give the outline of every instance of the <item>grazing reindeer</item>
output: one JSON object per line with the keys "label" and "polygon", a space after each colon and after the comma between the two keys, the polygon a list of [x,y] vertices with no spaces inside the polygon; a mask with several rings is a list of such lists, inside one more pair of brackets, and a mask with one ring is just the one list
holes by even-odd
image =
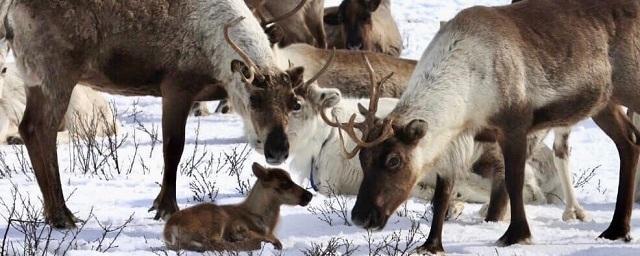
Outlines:
{"label": "grazing reindeer", "polygon": [[[287,128],[292,152],[291,161],[291,169],[298,174],[298,178],[308,177],[313,188],[323,194],[331,193],[356,195],[362,180],[362,170],[358,161],[342,154],[339,142],[338,125],[324,116],[324,108],[330,108],[337,112],[340,120],[345,120],[350,117],[345,115],[357,110],[355,102],[341,102],[340,93],[334,89],[322,88],[313,85],[306,89],[301,87],[301,112],[291,118]],[[477,143],[472,138],[461,142],[460,150],[442,158],[437,165],[437,169],[450,174],[456,179],[457,185],[454,189],[455,201],[485,203],[489,201],[489,193],[493,178],[504,179],[501,156],[497,156],[497,144]],[[561,192],[568,186],[572,192],[571,184],[552,182],[557,178],[553,152],[540,142],[532,153],[526,170],[525,199],[526,203],[540,203],[557,202],[556,194],[561,199],[566,197],[568,202],[576,201],[573,193],[566,196]],[[436,175],[428,175],[414,188],[412,195],[427,200],[432,199],[436,180]],[[586,215],[579,205],[575,206],[568,203],[563,219],[584,219]],[[384,117],[397,104],[397,99],[381,98],[378,105],[381,109],[377,117]],[[347,140],[348,147],[354,145],[353,140]],[[490,218],[501,219],[502,213],[498,215]],[[376,84],[372,80],[369,84]],[[484,207],[485,212],[490,209]],[[449,213],[453,212],[450,208]]]}
{"label": "grazing reindeer", "polygon": [[[111,136],[118,131],[119,125],[115,119],[109,104],[101,94],[83,85],[78,85],[73,90],[68,108],[60,125],[58,130],[57,139],[58,143],[69,143],[69,133],[82,136]],[[2,69],[0,76],[0,143],[17,144],[22,144],[23,140],[18,131],[18,126],[24,112],[26,103],[26,99],[24,82],[20,79],[17,69],[14,64],[6,64]],[[87,128],[93,130],[89,135]]]}
{"label": "grazing reindeer", "polygon": [[[281,46],[286,46],[296,43],[305,43],[320,48],[326,48],[327,44],[323,21],[324,11],[324,0],[245,0],[248,6],[253,9],[261,22],[268,32],[267,24],[272,24],[280,30],[282,37],[280,41]],[[271,20],[267,19],[272,16]]]}
{"label": "grazing reindeer", "polygon": [[[634,111],[640,111],[639,93],[640,71],[635,62],[640,56],[635,46],[640,29],[640,2],[624,0],[535,0],[499,7],[474,7],[462,11],[439,31],[424,53],[415,70],[408,87],[393,111],[382,120],[375,118],[375,107],[369,109],[365,122],[356,124],[353,119],[342,126],[356,142],[364,176],[352,214],[353,223],[368,229],[381,229],[398,206],[407,199],[416,183],[429,173],[435,171],[434,165],[439,158],[456,148],[457,141],[470,138],[499,144],[505,161],[505,182],[511,207],[511,224],[498,243],[506,245],[528,242],[531,237],[524,209],[522,192],[528,135],[554,127],[568,127],[590,116],[615,143],[620,155],[620,175],[617,204],[611,224],[599,237],[629,240],[629,224],[633,201],[635,170],[640,150],[635,139],[639,133],[614,102],[628,107]],[[454,181],[439,175],[434,198],[434,221],[427,241],[419,248],[420,252],[443,252],[441,240],[442,224]],[[355,128],[362,130],[362,139],[355,134]]]}
{"label": "grazing reindeer", "polygon": [[312,194],[294,183],[286,171],[279,169],[267,169],[255,162],[252,167],[257,180],[244,202],[234,205],[226,205],[220,206],[208,203],[198,205],[179,211],[169,218],[164,229],[164,239],[167,246],[174,251],[184,249],[196,251],[246,251],[260,249],[262,241],[272,243],[276,249],[282,249],[282,245],[273,233],[279,219],[279,210],[281,205],[296,205],[305,206],[312,200]]}
{"label": "grazing reindeer", "polygon": [[[43,194],[45,219],[55,227],[68,228],[75,226],[76,219],[66,206],[61,186],[55,147],[56,134],[55,129],[62,120],[75,84],[81,82],[101,91],[126,95],[150,95],[162,97],[163,112],[162,129],[163,136],[164,168],[162,188],[151,209],[157,211],[155,218],[167,218],[178,209],[175,197],[177,167],[184,148],[185,124],[193,101],[214,100],[227,96],[235,110],[239,113],[258,139],[265,142],[265,152],[271,163],[284,161],[288,155],[288,141],[283,128],[290,112],[298,105],[293,89],[303,83],[303,68],[299,67],[283,70],[278,67],[263,29],[244,3],[238,0],[203,1],[189,0],[170,1],[148,0],[117,2],[0,0],[0,35],[7,39],[15,54],[17,65],[27,87],[27,101],[24,116],[19,128],[29,153],[39,186]],[[289,99],[280,104],[269,104],[284,99]]]}
{"label": "grazing reindeer", "polygon": [[327,34],[329,47],[335,47],[345,49],[372,51],[379,52],[394,56],[400,56],[403,48],[402,39],[398,27],[391,14],[391,0],[343,0],[341,4],[336,8],[327,8],[325,11],[324,22],[326,25],[325,29]]}

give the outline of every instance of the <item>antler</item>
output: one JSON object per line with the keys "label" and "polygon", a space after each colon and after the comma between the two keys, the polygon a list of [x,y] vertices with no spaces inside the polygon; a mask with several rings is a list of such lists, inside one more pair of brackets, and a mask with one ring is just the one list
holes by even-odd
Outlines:
{"label": "antler", "polygon": [[332,63],[334,59],[336,53],[336,49],[334,47],[329,58],[325,64],[311,79],[307,80],[304,84],[305,87],[312,84],[313,83],[323,74],[326,72]]}
{"label": "antler", "polygon": [[[261,26],[264,28],[272,24],[285,19],[293,15],[303,8],[307,1],[308,0],[301,0],[300,2],[295,8],[288,12],[278,17],[275,17],[270,20],[266,20],[262,22],[261,21]],[[256,8],[260,12],[259,8],[262,7],[261,5]]]}
{"label": "antler", "polygon": [[[358,106],[362,113],[365,117],[365,121],[357,123],[355,122],[356,114],[352,114],[348,122],[346,123],[340,123],[334,112],[333,115],[335,122],[331,121],[324,112],[324,106],[320,113],[322,119],[330,126],[338,128],[339,135],[342,145],[342,149],[348,160],[356,156],[360,149],[371,147],[381,143],[388,138],[393,136],[394,132],[392,128],[392,120],[387,119],[382,123],[383,130],[379,137],[371,141],[367,142],[357,136],[355,129],[359,129],[362,133],[362,136],[366,136],[375,126],[375,116],[380,95],[380,87],[394,74],[392,73],[386,76],[378,82],[376,82],[374,72],[368,59],[364,52],[362,54],[369,76],[371,85],[369,106],[368,110],[361,105]],[[356,147],[349,152],[346,148],[342,131],[343,129],[351,139],[356,143]]]}
{"label": "antler", "polygon": [[229,36],[229,28],[236,25],[240,22],[246,18],[242,16],[234,19],[230,21],[224,25],[224,37],[227,42],[245,62],[249,66],[250,70],[250,77],[246,80],[250,82],[253,80],[255,73],[259,70],[257,66],[251,59],[248,54],[241,49]]}

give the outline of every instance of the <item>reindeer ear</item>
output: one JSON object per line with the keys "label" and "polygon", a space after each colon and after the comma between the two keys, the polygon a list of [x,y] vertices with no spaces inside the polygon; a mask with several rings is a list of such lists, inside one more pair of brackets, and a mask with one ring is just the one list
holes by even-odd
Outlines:
{"label": "reindeer ear", "polygon": [[291,84],[294,88],[299,86],[304,83],[304,76],[303,78],[304,71],[304,67],[294,67],[296,68],[289,69],[287,72],[291,80]]}
{"label": "reindeer ear", "polygon": [[399,135],[401,140],[408,144],[414,145],[418,143],[418,141],[424,137],[427,131],[428,127],[427,122],[421,119],[414,119],[408,124],[404,127]]}
{"label": "reindeer ear", "polygon": [[325,11],[325,14],[323,18],[324,23],[333,26],[338,26],[342,24],[342,20],[341,16],[338,11],[338,9],[334,9],[337,11],[326,13]]}
{"label": "reindeer ear", "polygon": [[255,162],[254,162],[252,166],[252,170],[254,174],[259,180],[263,180],[267,179],[268,175],[268,169],[259,164]]}
{"label": "reindeer ear", "polygon": [[241,74],[244,78],[248,78],[251,76],[249,68],[243,61],[237,60],[232,60],[231,65],[231,71],[235,73],[237,72]]}
{"label": "reindeer ear", "polygon": [[368,8],[366,9],[370,12],[375,12],[381,3],[381,0],[363,0],[363,5]]}
{"label": "reindeer ear", "polygon": [[339,90],[334,88],[317,88],[315,93],[313,94],[318,95],[315,98],[317,102],[316,102],[318,106],[326,108],[334,107],[335,106],[340,102],[341,98],[341,94]]}

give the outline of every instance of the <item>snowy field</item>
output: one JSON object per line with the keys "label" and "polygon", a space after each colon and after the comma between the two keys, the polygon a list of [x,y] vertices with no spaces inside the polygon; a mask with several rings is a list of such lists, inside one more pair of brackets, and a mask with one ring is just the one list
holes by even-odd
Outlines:
{"label": "snowy field", "polygon": [[[163,164],[160,137],[161,106],[159,98],[108,96],[115,104],[123,130],[114,141],[118,148],[117,153],[107,156],[88,154],[81,148],[65,145],[58,146],[63,187],[69,208],[86,223],[77,230],[65,231],[51,230],[40,222],[41,196],[23,147],[0,146],[0,238],[5,237],[4,249],[22,254],[26,241],[26,255],[51,255],[55,254],[80,255],[176,255],[164,249],[161,237],[163,222],[152,220],[154,213],[147,212],[160,188]],[[595,239],[609,224],[614,209],[617,187],[618,157],[613,144],[590,120],[576,126],[571,137],[573,172],[583,180],[577,189],[578,198],[592,216],[591,221],[566,223],[561,220],[563,205],[526,206],[535,244],[506,247],[494,247],[494,242],[506,230],[508,223],[486,223],[477,215],[480,205],[468,204],[459,218],[445,223],[443,237],[445,250],[451,255],[640,255],[640,245],[637,239],[629,243],[607,241]],[[349,251],[354,255],[383,254],[405,255],[424,242],[429,231],[432,214],[429,203],[411,200],[392,217],[385,229],[379,232],[369,233],[344,221],[342,215],[349,217],[354,198],[316,196],[308,207],[283,207],[277,234],[284,246],[283,255],[323,255],[322,250],[336,248],[339,255]],[[181,208],[214,198],[216,203],[233,203],[242,199],[243,184],[252,184],[250,166],[253,161],[264,163],[264,158],[246,147],[240,119],[233,115],[211,115],[203,118],[190,117],[188,125],[187,143],[180,167],[177,196]],[[404,57],[417,59],[437,31],[440,21],[449,19],[462,9],[475,5],[503,5],[509,0],[394,0],[392,9],[405,41]],[[640,237],[640,218],[637,212],[632,219],[632,237]],[[17,196],[16,209],[12,217],[23,222],[13,221],[9,228],[7,219]],[[254,255],[276,255],[269,244]],[[108,142],[98,139],[96,150],[108,148]],[[326,5],[336,5],[338,0],[330,0]],[[37,246],[38,252],[33,252],[29,246]],[[210,102],[210,108],[215,108],[216,102]],[[586,175],[594,168],[593,176]]]}

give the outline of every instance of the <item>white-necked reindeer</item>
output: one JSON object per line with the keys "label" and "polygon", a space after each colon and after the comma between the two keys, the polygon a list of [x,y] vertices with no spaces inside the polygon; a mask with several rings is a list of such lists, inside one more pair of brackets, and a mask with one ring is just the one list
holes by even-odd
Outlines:
{"label": "white-necked reindeer", "polygon": [[[323,109],[327,108],[337,116],[338,120],[346,122],[351,114],[358,111],[357,103],[368,103],[368,100],[342,100],[339,90],[328,88],[321,88],[311,85],[301,93],[301,111],[292,117],[288,125],[288,136],[290,140],[292,156],[290,164],[300,183],[306,177],[314,189],[325,195],[333,193],[341,194],[356,195],[363,177],[359,161],[343,155],[337,128],[324,122],[321,117]],[[478,143],[472,139],[460,141],[459,151],[451,152],[452,156],[443,158],[437,165],[440,171],[455,172],[456,184],[453,192],[456,196],[451,200],[458,201],[480,203],[488,203],[494,174],[499,179],[503,179],[503,167],[496,150],[496,145],[489,143]],[[557,177],[563,174],[560,170],[569,171],[568,169],[560,169],[555,166],[553,152],[541,143],[531,151],[531,158],[528,162],[525,177],[525,202],[535,204],[557,202],[563,199],[567,199],[566,211],[563,215],[563,220],[576,219],[584,220],[587,216],[575,199],[571,183],[557,182]],[[428,175],[413,190],[412,195],[425,200],[432,199],[436,183],[436,175]],[[377,117],[384,118],[394,107],[399,99],[381,98],[378,104]],[[346,136],[345,141],[347,147],[355,147],[355,142]],[[364,119],[363,115],[358,115],[356,120]],[[570,195],[564,191],[569,189]]]}
{"label": "white-necked reindeer", "polygon": [[[263,142],[268,163],[280,163],[288,157],[289,149],[284,127],[289,113],[298,108],[294,88],[302,84],[303,68],[280,69],[262,27],[242,0],[199,1],[195,0],[165,1],[161,0],[117,1],[54,1],[0,0],[0,34],[0,38],[7,39],[15,55],[18,69],[26,85],[27,105],[19,130],[25,142],[43,197],[46,222],[61,228],[74,227],[76,219],[66,205],[62,190],[56,154],[56,129],[64,117],[74,86],[79,82],[105,92],[127,95],[150,95],[162,97],[163,113],[162,123],[164,163],[162,188],[151,209],[157,211],[155,218],[166,218],[179,209],[175,200],[177,167],[184,148],[185,124],[193,101],[221,99],[226,96],[257,139]],[[283,99],[288,99],[285,104],[272,104]]]}
{"label": "white-necked reindeer", "polygon": [[[352,214],[353,223],[368,229],[382,229],[395,209],[410,195],[413,188],[425,175],[436,171],[436,163],[457,149],[458,142],[467,139],[499,143],[505,163],[505,181],[511,207],[511,225],[499,240],[500,244],[528,243],[531,236],[525,213],[522,193],[529,135],[549,128],[570,126],[590,116],[616,144],[620,157],[620,178],[616,207],[611,225],[599,236],[611,240],[622,239],[629,240],[630,219],[633,202],[635,171],[640,150],[636,139],[639,133],[616,103],[640,112],[640,89],[640,68],[636,63],[640,56],[636,46],[640,29],[640,2],[624,0],[535,0],[498,7],[475,7],[464,10],[440,30],[425,51],[414,72],[408,87],[393,111],[383,119],[376,119],[370,111],[364,123],[349,122],[343,126],[352,135],[355,126],[363,131],[363,138],[354,135],[364,176]],[[454,180],[445,176],[439,176],[434,199],[434,218],[428,239],[418,251],[435,253],[443,251],[441,239],[442,227]]]}

